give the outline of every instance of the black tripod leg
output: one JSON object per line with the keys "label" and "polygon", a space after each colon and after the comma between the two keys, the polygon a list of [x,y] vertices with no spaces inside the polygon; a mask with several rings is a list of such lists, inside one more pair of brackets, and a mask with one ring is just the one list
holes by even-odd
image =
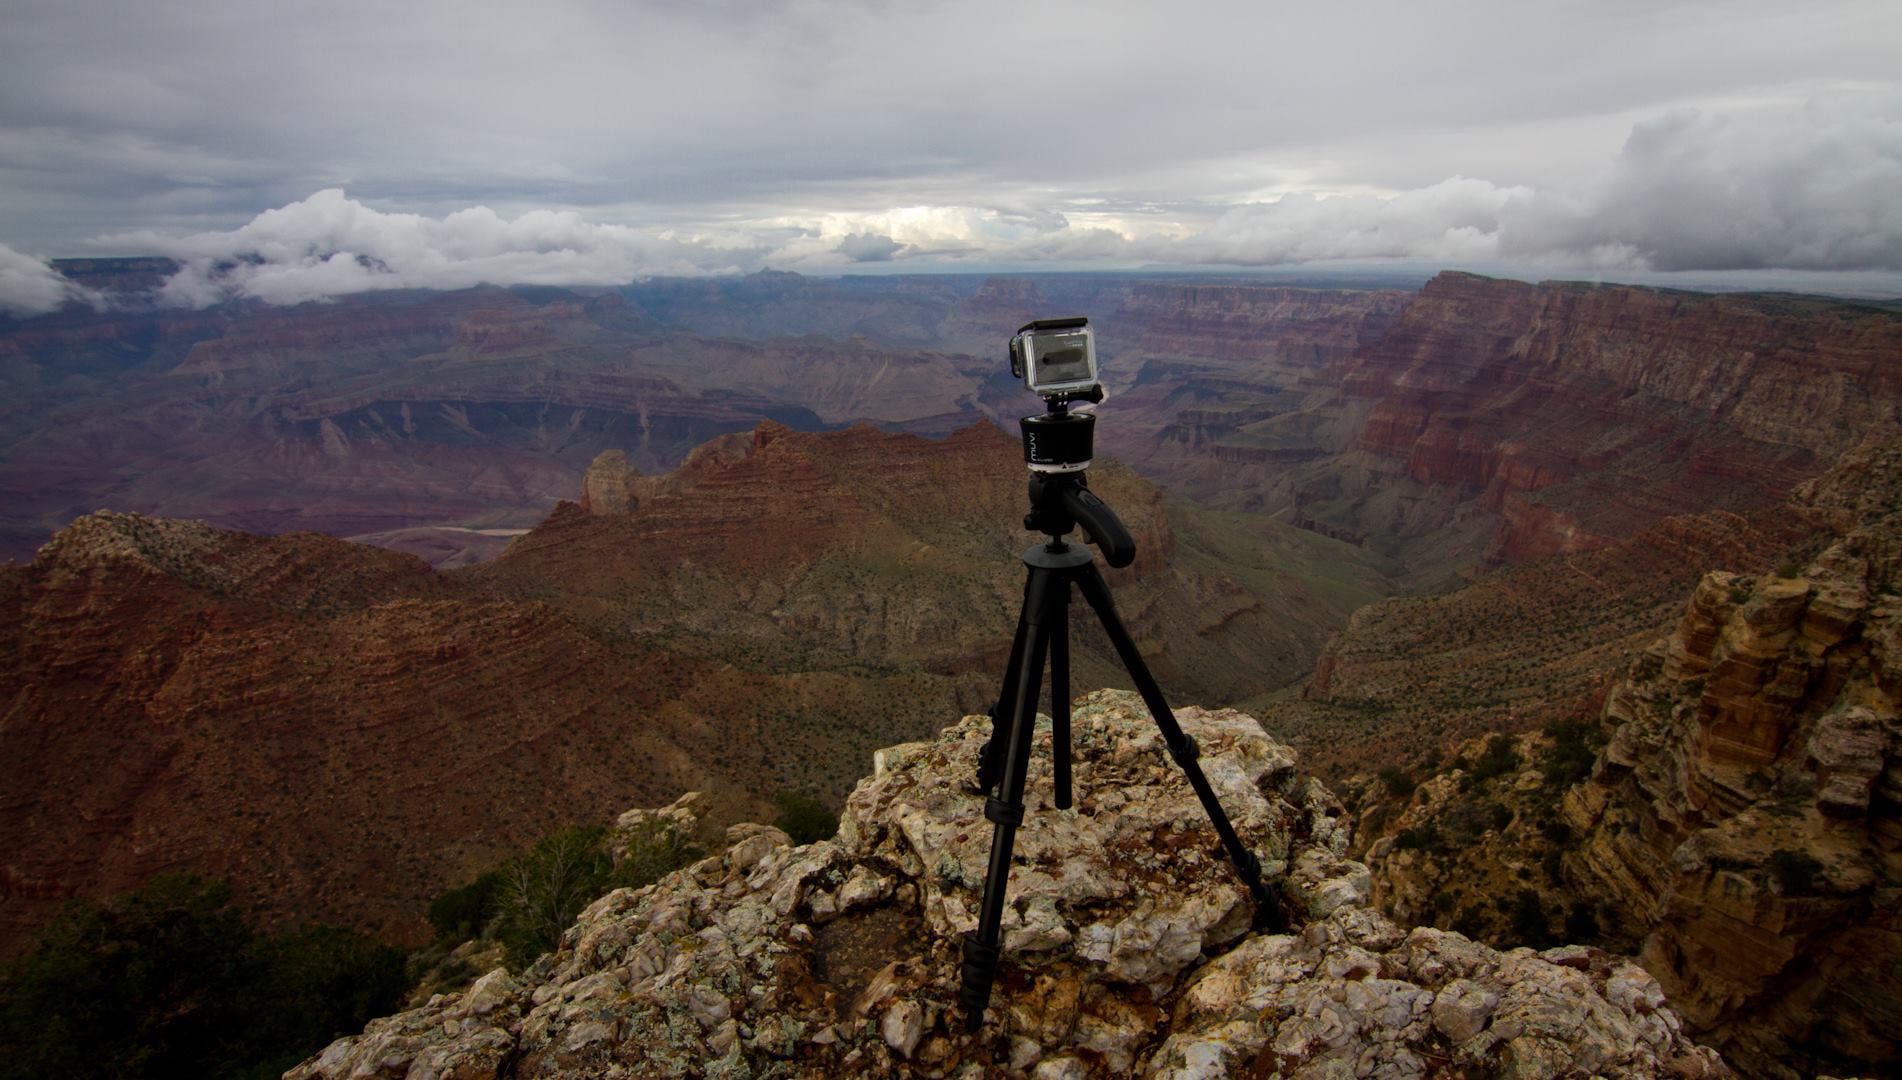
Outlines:
{"label": "black tripod leg", "polygon": [[960,1001],[965,1006],[967,1027],[974,1031],[981,1027],[985,1009],[989,1003],[1001,949],[1001,922],[1016,831],[1024,818],[1024,795],[1034,729],[1035,712],[1052,628],[1052,589],[1069,589],[1063,578],[1033,567],[1028,584],[1025,614],[1024,663],[1014,686],[1011,737],[1006,748],[997,794],[986,799],[985,817],[995,824],[977,929],[964,939]]}
{"label": "black tripod leg", "polygon": [[1058,810],[1070,809],[1072,802],[1069,655],[1069,584],[1067,578],[1056,585],[1054,599],[1054,626],[1050,634],[1049,659],[1051,697],[1054,804]]}
{"label": "black tripod leg", "polygon": [[1012,707],[1015,699],[1014,688],[1023,663],[1027,619],[1030,601],[1030,582],[1027,574],[1024,596],[999,696],[991,709],[992,733],[980,752],[976,780],[977,790],[987,792],[996,784],[1004,750],[1010,741],[1010,714],[1007,710]]}
{"label": "black tripod leg", "polygon": [[1280,906],[1262,881],[1259,859],[1240,840],[1198,762],[1199,750],[1195,742],[1181,728],[1116,611],[1108,587],[1093,562],[1078,570],[1077,585],[1097,614],[1111,642],[1157,724],[1174,760],[1184,773],[1221,840],[1234,867],[1256,902],[1255,926],[1278,931],[1285,928]]}

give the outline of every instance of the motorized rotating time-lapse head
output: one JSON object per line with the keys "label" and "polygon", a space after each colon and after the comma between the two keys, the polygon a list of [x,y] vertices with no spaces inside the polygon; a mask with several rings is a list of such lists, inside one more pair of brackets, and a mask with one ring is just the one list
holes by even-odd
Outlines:
{"label": "motorized rotating time-lapse head", "polygon": [[1025,793],[1039,701],[1046,673],[1049,677],[1053,803],[1059,811],[1071,808],[1069,611],[1073,587],[1092,609],[1160,731],[1165,745],[1203,807],[1224,850],[1255,904],[1254,925],[1275,930],[1286,925],[1279,901],[1263,880],[1261,862],[1233,827],[1200,765],[1198,744],[1180,726],[1115,608],[1109,589],[1088,548],[1069,545],[1062,538],[1080,525],[1111,567],[1127,567],[1135,557],[1135,542],[1112,510],[1087,489],[1084,474],[1091,464],[1094,414],[1070,412],[1072,402],[1103,402],[1093,337],[1085,317],[1028,322],[1009,342],[1012,372],[1046,403],[1046,412],[1021,419],[1031,507],[1024,526],[1049,538],[1022,553],[1027,575],[1022,606],[997,701],[991,711],[992,735],[979,754],[974,791],[984,796],[984,816],[995,827],[976,928],[964,938],[960,998],[969,1030],[981,1028],[1003,956],[1002,921],[1017,830],[1025,820]]}
{"label": "motorized rotating time-lapse head", "polygon": [[1080,524],[1112,568],[1127,567],[1135,557],[1135,541],[1111,509],[1088,490],[1083,474],[1092,464],[1095,414],[1069,411],[1072,402],[1102,403],[1105,396],[1099,381],[1094,338],[1086,317],[1035,320],[1019,328],[1009,345],[1012,372],[1045,401],[1046,412],[1019,419],[1026,463],[1031,473],[1029,493],[1032,509],[1025,519],[1026,528],[1049,535],[1048,551],[1057,552],[1065,548],[1062,538]]}

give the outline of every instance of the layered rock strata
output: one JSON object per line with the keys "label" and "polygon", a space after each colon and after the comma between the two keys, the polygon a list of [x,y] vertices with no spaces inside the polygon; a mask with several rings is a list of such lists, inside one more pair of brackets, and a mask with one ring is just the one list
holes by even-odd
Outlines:
{"label": "layered rock strata", "polygon": [[1612,736],[1591,779],[1566,795],[1565,816],[1582,839],[1567,862],[1568,876],[1621,912],[1643,959],[1689,1022],[1749,1066],[1780,1076],[1835,1069],[1888,1071],[1902,1060],[1902,743],[1902,591],[1902,534],[1897,515],[1902,446],[1883,441],[1857,450],[1829,477],[1801,493],[1821,518],[1853,528],[1806,567],[1755,577],[1713,570],[1696,588],[1674,632],[1640,657],[1606,702],[1604,720]]}
{"label": "layered rock strata", "polygon": [[1711,296],[1632,287],[1551,282],[1531,285],[1446,271],[1427,284],[1384,335],[1334,372],[1335,393],[1258,427],[1259,436],[1297,443],[1311,431],[1341,432],[1343,422],[1353,425],[1350,442],[1325,444],[1331,456],[1283,481],[1299,518],[1427,564],[1470,565],[1475,556],[1512,561],[1589,549],[1633,534],[1670,515],[1722,509],[1740,513],[1777,503],[1794,483],[1820,472],[1869,431],[1896,418],[1902,383],[1890,358],[1902,351],[1902,320],[1892,311],[1820,299],[1768,296]]}
{"label": "layered rock strata", "polygon": [[967,1034],[956,1003],[959,933],[972,928],[991,830],[965,781],[988,722],[970,716],[932,742],[889,748],[849,800],[835,839],[794,848],[775,829],[741,829],[729,849],[638,891],[616,891],[587,909],[554,953],[519,974],[496,969],[461,994],[448,994],[337,1042],[287,1075],[295,1080],[350,1077],[1002,1075],[1038,1077],[1288,1075],[1724,1076],[1720,1060],[1685,1037],[1653,980],[1634,965],[1588,948],[1502,954],[1450,933],[1401,930],[1366,907],[1367,871],[1343,857],[1347,839],[1339,806],[1321,785],[1296,773],[1292,754],[1241,713],[1183,709],[1181,721],[1203,746],[1203,764],[1244,838],[1261,853],[1299,925],[1292,934],[1248,935],[1249,906],[1197,804],[1134,695],[1103,691],[1081,702],[1075,716],[1079,805],[1067,813],[1049,807],[1048,732],[1041,730],[1006,918],[1006,964],[983,1031]]}
{"label": "layered rock strata", "polygon": [[[689,632],[705,647],[756,665],[762,655],[839,668],[914,666],[950,675],[1001,671],[1023,583],[1025,480],[1020,443],[989,424],[971,425],[937,441],[858,425],[839,432],[805,434],[771,422],[703,444],[675,472],[655,477],[636,476],[624,454],[605,452],[588,470],[583,508],[563,507],[476,576],[525,595],[566,594],[559,604],[618,633],[655,637]],[[1167,505],[1162,492],[1113,462],[1099,461],[1088,481],[1116,510],[1138,541],[1135,564],[1112,574],[1119,609],[1165,682],[1211,697],[1244,697],[1296,679],[1355,602],[1377,595],[1372,579],[1316,585],[1304,571],[1339,580],[1358,568],[1352,551],[1315,551],[1273,581],[1245,581],[1226,549],[1258,542],[1184,504]],[[1092,619],[1078,618],[1077,684],[1101,685],[1125,678]],[[1270,544],[1309,539],[1289,527],[1259,522]],[[837,786],[842,795],[860,768],[853,762]]]}
{"label": "layered rock strata", "polygon": [[[938,441],[861,427],[818,435],[768,425],[709,445],[673,476],[636,477],[624,455],[606,454],[586,488],[591,513],[569,503],[490,566],[440,574],[412,557],[307,533],[264,538],[193,523],[106,512],[80,519],[24,566],[0,565],[0,829],[0,956],[18,949],[64,899],[122,892],[165,870],[226,878],[260,923],[276,926],[315,919],[358,926],[398,943],[421,943],[428,900],[523,850],[553,828],[694,789],[708,792],[726,822],[767,813],[777,791],[841,800],[879,747],[930,733],[944,716],[987,707],[996,694],[1023,585],[1024,472],[1017,442],[985,424]],[[1144,544],[1137,566],[1111,573],[1119,607],[1159,677],[1175,691],[1252,693],[1299,672],[1364,584],[1316,586],[1284,570],[1262,589],[1241,583],[1253,537],[1204,532],[1192,513],[1178,519],[1152,486],[1105,464],[1096,479]],[[1073,679],[1088,686],[1123,677],[1094,622],[1077,619]]]}
{"label": "layered rock strata", "polygon": [[1772,567],[1809,533],[1805,518],[1790,509],[1742,515],[1719,511],[1670,518],[1632,537],[1597,549],[1498,568],[1457,589],[1436,595],[1386,599],[1360,608],[1323,651],[1300,698],[1285,697],[1263,705],[1265,723],[1297,744],[1316,770],[1333,779],[1393,766],[1421,776],[1426,759],[1449,759],[1459,743],[1495,731],[1521,732],[1595,715],[1615,672],[1671,626],[1690,587],[1710,565],[1726,564],[1751,570]]}

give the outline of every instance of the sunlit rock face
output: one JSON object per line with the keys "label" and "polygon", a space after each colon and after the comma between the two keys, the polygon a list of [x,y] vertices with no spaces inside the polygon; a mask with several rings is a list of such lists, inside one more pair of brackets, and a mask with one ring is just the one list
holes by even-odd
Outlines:
{"label": "sunlit rock face", "polygon": [[1018,858],[1011,874],[1002,974],[982,1031],[967,1034],[957,1002],[960,934],[974,926],[991,829],[967,783],[988,722],[969,716],[932,741],[889,748],[850,798],[834,839],[794,848],[775,830],[738,825],[730,848],[638,891],[616,891],[589,907],[554,952],[520,973],[501,971],[337,1042],[287,1075],[299,1080],[369,1076],[1020,1076],[1431,1075],[1451,1067],[1477,1075],[1728,1076],[1717,1055],[1684,1038],[1655,981],[1630,962],[1583,947],[1503,954],[1452,933],[1401,930],[1367,907],[1367,869],[1344,857],[1348,836],[1340,806],[1321,784],[1298,773],[1292,753],[1240,712],[1183,709],[1178,717],[1203,748],[1202,764],[1245,841],[1260,854],[1294,928],[1283,934],[1250,933],[1251,902],[1222,858],[1218,841],[1135,695],[1103,691],[1083,699],[1074,716],[1078,802],[1071,812],[1051,807],[1048,728],[1039,731]]}

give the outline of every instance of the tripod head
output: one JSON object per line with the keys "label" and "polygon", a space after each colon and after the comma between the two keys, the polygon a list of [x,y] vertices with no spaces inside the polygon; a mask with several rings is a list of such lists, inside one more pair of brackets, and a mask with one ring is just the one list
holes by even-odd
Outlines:
{"label": "tripod head", "polygon": [[1062,538],[1081,524],[1088,542],[1097,546],[1113,569],[1128,566],[1135,557],[1135,542],[1112,509],[1088,489],[1084,474],[1092,462],[1095,415],[1069,411],[1072,401],[1099,403],[1105,398],[1097,376],[1093,338],[1084,317],[1028,322],[1011,341],[1012,368],[1046,403],[1046,412],[1019,420],[1028,470],[1031,508],[1024,527],[1050,536],[1046,550],[1054,555],[1068,549]]}
{"label": "tripod head", "polygon": [[1086,542],[1096,545],[1112,569],[1129,566],[1136,555],[1135,541],[1111,507],[1089,491],[1082,473],[1050,474],[1032,472],[1029,483],[1030,512],[1024,518],[1025,528],[1044,533],[1050,538],[1046,550],[1057,554],[1067,548],[1062,538],[1080,525],[1084,528]]}

